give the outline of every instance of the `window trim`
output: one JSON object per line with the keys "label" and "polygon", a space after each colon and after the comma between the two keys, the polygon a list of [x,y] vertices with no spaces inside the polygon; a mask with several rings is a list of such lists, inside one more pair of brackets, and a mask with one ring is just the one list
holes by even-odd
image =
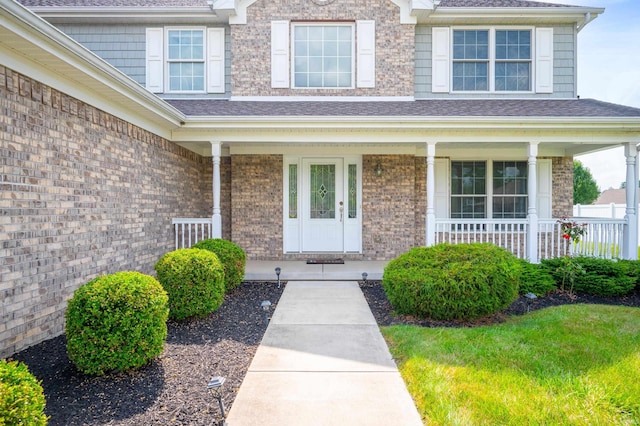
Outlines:
{"label": "window trim", "polygon": [[[207,93],[207,80],[208,66],[207,62],[208,42],[207,27],[203,26],[169,26],[164,28],[164,72],[166,76],[164,87],[164,93],[171,94],[203,94]],[[203,45],[202,60],[169,60],[169,31],[202,31]],[[170,87],[171,82],[170,67],[170,63],[186,63],[184,62],[195,63],[202,63],[204,72],[203,79],[203,90],[171,90]]]}
{"label": "window trim", "polygon": [[[356,88],[356,76],[357,72],[356,65],[356,58],[357,26],[355,21],[329,21],[315,22],[293,21],[290,24],[290,89],[295,90],[348,90]],[[351,27],[351,81],[349,86],[328,87],[318,86],[310,86],[302,87],[296,86],[295,75],[295,62],[296,58],[295,53],[295,30],[297,26],[302,27],[307,27],[314,26],[321,27],[338,26]]]}
{"label": "window trim", "polygon": [[[450,31],[449,50],[450,48],[449,69],[449,93],[462,94],[532,94],[536,93],[536,26],[451,26]],[[454,31],[482,31],[488,30],[489,46],[489,56],[488,60],[489,66],[488,73],[489,85],[489,89],[485,91],[455,90],[453,82],[453,65],[455,61],[453,52],[454,40]],[[530,87],[528,91],[499,91],[495,90],[495,78],[496,52],[496,31],[529,31],[531,43],[529,62],[531,66],[530,73]],[[462,62],[469,62],[468,59]],[[498,62],[504,62],[502,59]]]}

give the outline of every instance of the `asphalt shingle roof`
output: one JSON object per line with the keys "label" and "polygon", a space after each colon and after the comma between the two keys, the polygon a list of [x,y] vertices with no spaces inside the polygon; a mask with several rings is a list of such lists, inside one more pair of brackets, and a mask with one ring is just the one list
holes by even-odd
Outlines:
{"label": "asphalt shingle roof", "polygon": [[[207,6],[207,0],[17,0],[23,5],[27,7],[198,7]],[[575,7],[570,6],[526,0],[443,0],[439,7],[484,8],[519,8],[542,7]]]}
{"label": "asphalt shingle roof", "polygon": [[442,0],[439,7],[480,8],[520,8],[543,7],[557,7],[561,8],[570,7],[576,7],[561,4],[549,3],[527,0]]}
{"label": "asphalt shingle roof", "polygon": [[32,7],[147,7],[151,8],[166,7],[208,7],[207,0],[19,0],[17,1],[27,8]]}
{"label": "asphalt shingle roof", "polygon": [[445,99],[406,101],[254,101],[206,99],[194,100],[183,99],[166,101],[188,116],[235,117],[304,117],[319,116],[352,117],[427,117],[431,118],[444,117],[581,117],[631,118],[636,117],[640,120],[640,109],[589,99]]}

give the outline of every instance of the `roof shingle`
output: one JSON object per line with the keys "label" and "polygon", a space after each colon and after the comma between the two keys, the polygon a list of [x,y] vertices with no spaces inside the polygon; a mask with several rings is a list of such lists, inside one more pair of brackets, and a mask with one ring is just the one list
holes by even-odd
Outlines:
{"label": "roof shingle", "polygon": [[[151,7],[198,7],[207,6],[207,0],[17,0],[23,5],[27,7]],[[466,8],[519,8],[542,7],[575,7],[551,3],[547,3],[528,0],[443,0],[439,7]]]}
{"label": "roof shingle", "polygon": [[100,8],[107,7],[111,8],[118,7],[147,7],[151,8],[166,7],[208,7],[207,0],[19,0],[17,1],[27,8],[32,7],[85,7],[89,8],[93,7]]}
{"label": "roof shingle", "polygon": [[513,8],[550,7],[558,8],[575,7],[577,6],[572,6],[553,3],[549,3],[527,0],[441,0],[440,7],[478,8]]}
{"label": "roof shingle", "polygon": [[313,116],[354,117],[431,117],[559,117],[626,118],[637,117],[640,121],[640,109],[588,99],[443,99],[408,101],[242,101],[234,101],[215,99],[205,99],[195,100],[182,99],[166,101],[188,116],[233,117],[309,117]]}

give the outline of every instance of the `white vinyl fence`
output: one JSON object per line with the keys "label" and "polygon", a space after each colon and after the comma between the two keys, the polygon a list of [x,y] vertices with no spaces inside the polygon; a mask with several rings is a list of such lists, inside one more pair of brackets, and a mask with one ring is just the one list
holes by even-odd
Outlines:
{"label": "white vinyl fence", "polygon": [[[626,212],[626,204],[617,204],[612,203],[608,204],[581,205],[579,204],[573,206],[573,213],[575,217],[596,218],[605,218],[624,219]],[[638,215],[639,228],[640,230],[640,215]]]}
{"label": "white vinyl fence", "polygon": [[626,211],[626,204],[605,204],[583,205],[578,204],[573,206],[573,217],[606,218],[624,219]]}

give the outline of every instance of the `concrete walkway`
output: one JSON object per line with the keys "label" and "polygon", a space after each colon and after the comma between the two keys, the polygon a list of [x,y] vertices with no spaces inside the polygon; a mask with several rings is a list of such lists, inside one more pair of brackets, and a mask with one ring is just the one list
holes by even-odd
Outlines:
{"label": "concrete walkway", "polygon": [[421,426],[422,422],[361,291],[355,281],[289,281],[281,298],[228,416],[227,426],[282,426],[381,425]]}

